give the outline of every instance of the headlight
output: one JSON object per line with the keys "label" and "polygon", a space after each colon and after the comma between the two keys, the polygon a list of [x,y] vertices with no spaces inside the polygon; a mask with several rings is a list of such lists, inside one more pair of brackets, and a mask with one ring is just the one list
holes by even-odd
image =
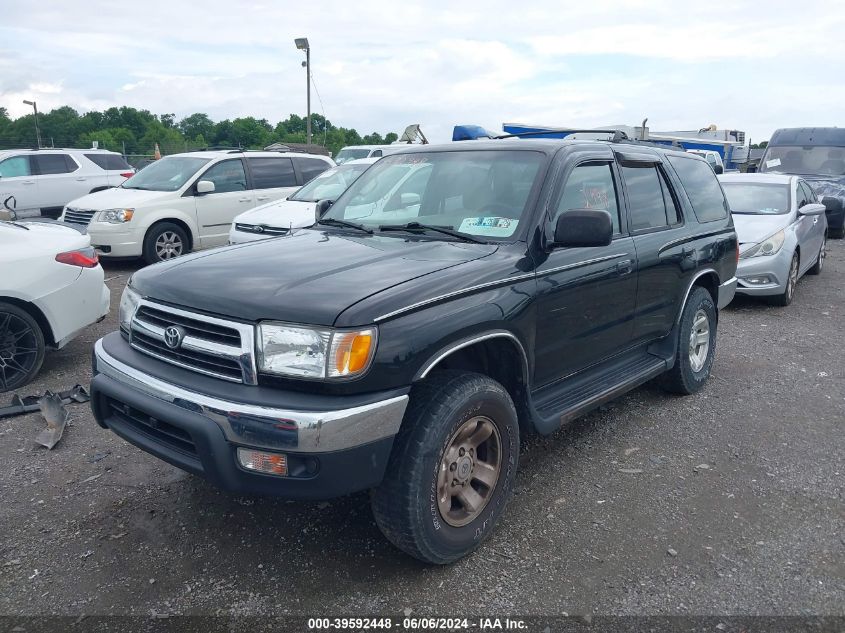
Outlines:
{"label": "headlight", "polygon": [[134,209],[130,209],[109,209],[100,211],[97,217],[96,221],[101,222],[118,224],[128,222],[132,219],[134,213]]}
{"label": "headlight", "polygon": [[259,367],[262,371],[281,375],[319,379],[351,377],[363,373],[371,362],[376,345],[376,328],[370,328],[354,331],[342,331],[295,326],[279,323],[265,322],[258,325]]}
{"label": "headlight", "polygon": [[785,232],[781,230],[768,238],[746,250],[740,254],[740,259],[745,259],[760,256],[768,256],[776,254],[781,248],[785,240]]}
{"label": "headlight", "polygon": [[119,306],[119,325],[122,330],[129,332],[130,328],[130,324],[141,299],[141,296],[133,290],[127,285],[122,294]]}

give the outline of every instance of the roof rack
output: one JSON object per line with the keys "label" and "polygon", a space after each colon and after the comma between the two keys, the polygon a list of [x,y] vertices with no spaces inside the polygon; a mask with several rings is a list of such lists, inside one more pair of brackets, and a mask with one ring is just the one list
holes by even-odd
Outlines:
{"label": "roof rack", "polygon": [[494,139],[518,138],[528,136],[539,136],[551,134],[563,134],[567,135],[571,134],[580,133],[612,134],[612,141],[619,141],[629,139],[626,133],[620,130],[610,129],[548,129],[535,131],[498,135]]}

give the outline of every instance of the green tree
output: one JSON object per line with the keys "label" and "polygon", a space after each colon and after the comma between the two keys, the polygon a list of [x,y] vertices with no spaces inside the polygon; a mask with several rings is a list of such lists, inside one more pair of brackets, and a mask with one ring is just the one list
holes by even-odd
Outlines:
{"label": "green tree", "polygon": [[184,118],[179,122],[178,127],[182,134],[187,138],[195,138],[200,135],[206,138],[213,138],[215,124],[206,113],[195,113]]}

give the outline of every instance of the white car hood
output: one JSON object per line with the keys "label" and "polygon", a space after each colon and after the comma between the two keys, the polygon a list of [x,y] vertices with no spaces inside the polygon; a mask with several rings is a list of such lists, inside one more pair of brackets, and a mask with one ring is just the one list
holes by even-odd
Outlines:
{"label": "white car hood", "polygon": [[255,208],[240,214],[234,219],[234,223],[241,223],[281,227],[287,227],[300,228],[313,225],[315,221],[315,213],[316,203],[295,201],[285,199],[272,202]]}
{"label": "white car hood", "polygon": [[74,208],[98,211],[115,208],[133,208],[163,199],[169,199],[179,196],[178,192],[151,191],[134,189],[111,188],[83,196],[72,201],[66,205]]}
{"label": "white car hood", "polygon": [[734,213],[732,215],[735,228],[740,244],[753,243],[759,243],[775,233],[789,225],[792,214],[778,214],[766,215],[740,214]]}

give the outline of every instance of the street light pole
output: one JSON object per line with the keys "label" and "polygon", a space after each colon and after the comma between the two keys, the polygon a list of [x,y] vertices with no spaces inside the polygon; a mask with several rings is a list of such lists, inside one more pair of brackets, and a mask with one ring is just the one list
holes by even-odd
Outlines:
{"label": "street light pole", "polygon": [[38,116],[37,105],[35,101],[23,100],[24,104],[33,106],[34,112],[34,116],[37,146],[40,149],[42,145],[38,123]]}
{"label": "street light pole", "polygon": [[295,44],[298,49],[306,51],[306,60],[303,65],[306,67],[307,101],[307,144],[311,146],[312,140],[311,113],[311,101],[310,88],[311,84],[310,61],[310,46],[307,38],[295,38]]}

